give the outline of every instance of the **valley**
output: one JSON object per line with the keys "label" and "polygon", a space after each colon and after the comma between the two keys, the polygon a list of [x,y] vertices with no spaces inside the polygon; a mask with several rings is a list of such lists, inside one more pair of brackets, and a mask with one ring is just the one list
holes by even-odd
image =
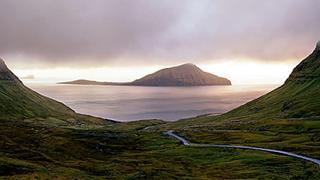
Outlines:
{"label": "valley", "polygon": [[213,179],[236,179],[240,177],[246,179],[256,178],[263,179],[320,179],[320,168],[318,160],[320,156],[320,144],[319,91],[319,83],[320,53],[318,45],[314,52],[295,68],[289,78],[282,86],[260,97],[222,115],[206,115],[169,122],[158,120],[147,120],[127,122],[119,122],[78,114],[63,104],[43,96],[27,88],[2,62],[1,73],[1,94],[2,110],[0,118],[0,176],[9,179],[68,179],[72,178],[87,179],[112,179],[116,178],[127,179],[186,179],[190,178]]}

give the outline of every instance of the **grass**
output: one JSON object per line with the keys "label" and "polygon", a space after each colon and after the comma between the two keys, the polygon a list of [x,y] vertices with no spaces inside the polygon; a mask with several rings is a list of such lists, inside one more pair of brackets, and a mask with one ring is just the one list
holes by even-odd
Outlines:
{"label": "grass", "polygon": [[[270,148],[280,149],[303,154],[311,156],[320,159],[320,127],[317,125],[320,123],[320,119],[310,119],[281,119],[259,120],[251,120],[236,122],[230,121],[210,120],[209,123],[202,125],[190,125],[190,123],[180,122],[159,126],[157,130],[159,131],[167,129],[172,129],[187,137],[191,142],[206,143],[225,144],[242,145],[246,145]],[[205,121],[205,117],[203,117],[201,121]],[[208,119],[212,119],[212,117],[207,117]]]}
{"label": "grass", "polygon": [[[298,178],[311,178],[315,179],[320,177],[320,168],[310,163],[292,158],[255,151],[214,148],[183,147],[176,139],[163,135],[162,131],[142,130],[148,126],[163,126],[163,122],[155,121],[132,122],[128,124],[115,124],[101,128],[81,129],[37,125],[20,121],[1,121],[0,128],[0,168],[7,170],[0,175],[4,178],[38,178],[43,179],[47,178],[68,179],[104,179],[108,178],[125,179],[181,179],[200,178],[204,179],[221,178],[260,178],[264,179],[277,178],[281,179]],[[194,142],[207,135],[203,133],[198,136],[190,136]],[[129,125],[137,128],[128,129],[123,127]],[[188,131],[180,132],[185,136],[189,136]],[[209,142],[212,138],[206,138]]]}

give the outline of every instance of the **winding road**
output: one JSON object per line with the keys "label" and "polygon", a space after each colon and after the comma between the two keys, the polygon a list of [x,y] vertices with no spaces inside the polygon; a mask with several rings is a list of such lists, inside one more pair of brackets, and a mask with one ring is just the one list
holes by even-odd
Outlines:
{"label": "winding road", "polygon": [[312,162],[320,166],[320,160],[313,158],[308,157],[301,155],[296,154],[280,150],[269,149],[265,148],[255,147],[249,146],[231,145],[225,145],[209,144],[205,144],[191,143],[187,140],[180,136],[176,134],[175,134],[173,130],[169,130],[171,131],[166,131],[165,134],[173,137],[179,140],[182,144],[186,146],[201,147],[213,147],[226,148],[245,149],[261,151],[267,152],[271,153],[284,155],[301,159]]}

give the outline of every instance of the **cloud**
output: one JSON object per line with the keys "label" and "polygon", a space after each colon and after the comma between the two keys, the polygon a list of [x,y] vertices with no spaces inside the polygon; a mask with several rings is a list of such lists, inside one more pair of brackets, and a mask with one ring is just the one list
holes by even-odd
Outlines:
{"label": "cloud", "polygon": [[227,1],[219,0],[184,1],[174,0],[151,1],[147,0],[90,0],[43,0],[39,1],[31,0],[0,0],[0,55],[6,57],[18,56],[13,63],[30,66],[31,62],[48,66],[79,66],[169,64],[174,64],[186,62],[201,63],[223,59],[248,58],[263,61],[276,61],[305,56],[312,49],[315,43],[320,37],[320,14],[318,10],[320,6],[320,1],[308,0],[272,0],[266,1],[244,0],[231,0]]}

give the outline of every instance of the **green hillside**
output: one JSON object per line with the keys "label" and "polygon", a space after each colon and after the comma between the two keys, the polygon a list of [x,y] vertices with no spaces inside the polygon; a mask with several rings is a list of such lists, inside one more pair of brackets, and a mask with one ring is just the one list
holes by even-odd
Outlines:
{"label": "green hillside", "polygon": [[14,120],[33,119],[33,118],[42,119],[40,118],[46,119],[50,118],[52,122],[57,122],[71,124],[102,124],[106,121],[101,119],[78,114],[68,107],[61,103],[41,95],[26,87],[7,67],[2,59],[0,59],[0,119],[10,120]]}
{"label": "green hillside", "polygon": [[224,117],[240,117],[244,116],[247,118],[298,118],[315,117],[320,115],[320,48],[319,42],[314,51],[297,66],[294,69],[290,76],[282,86],[263,96],[225,114]]}

